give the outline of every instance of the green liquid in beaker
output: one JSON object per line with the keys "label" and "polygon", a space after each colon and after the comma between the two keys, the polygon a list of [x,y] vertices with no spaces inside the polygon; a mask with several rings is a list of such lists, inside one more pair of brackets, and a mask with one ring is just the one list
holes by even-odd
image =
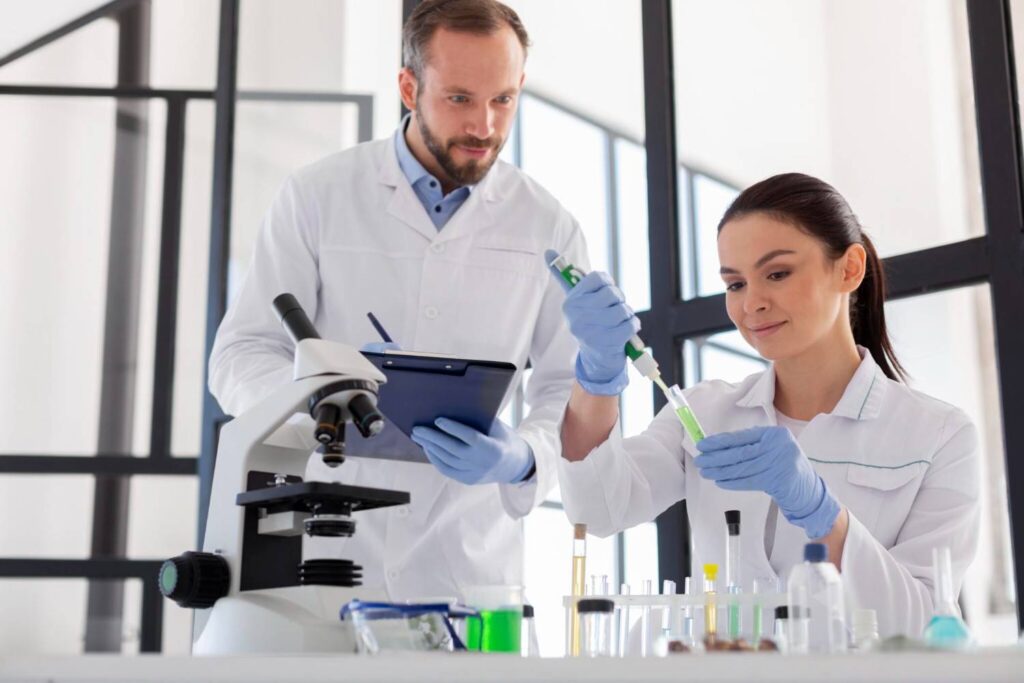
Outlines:
{"label": "green liquid in beaker", "polygon": [[520,652],[522,611],[521,609],[481,610],[479,619],[473,617],[467,618],[467,630],[466,645],[468,650],[487,652],[509,652],[516,653]]}

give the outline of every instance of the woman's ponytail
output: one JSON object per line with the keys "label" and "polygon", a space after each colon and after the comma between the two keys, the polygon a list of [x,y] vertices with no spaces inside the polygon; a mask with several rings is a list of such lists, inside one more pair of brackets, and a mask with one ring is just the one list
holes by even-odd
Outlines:
{"label": "woman's ponytail", "polygon": [[866,233],[860,231],[861,242],[867,254],[864,280],[851,297],[851,321],[854,338],[856,343],[867,348],[876,363],[891,380],[906,381],[906,372],[895,356],[885,323],[885,311],[886,283],[883,265],[872,242]]}

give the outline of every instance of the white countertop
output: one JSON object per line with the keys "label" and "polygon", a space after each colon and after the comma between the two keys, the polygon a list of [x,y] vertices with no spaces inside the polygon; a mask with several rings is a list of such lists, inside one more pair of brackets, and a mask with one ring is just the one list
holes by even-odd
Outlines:
{"label": "white countertop", "polygon": [[369,657],[350,656],[258,657],[117,656],[89,655],[74,657],[0,659],[0,682],[35,683],[69,683],[135,681],[154,683],[167,681],[260,682],[301,680],[305,683],[346,680],[365,682],[404,681],[588,681],[748,681],[789,683],[795,681],[859,681],[912,683],[1024,681],[1024,648],[1005,648],[965,654],[935,653],[866,654],[839,656],[789,656],[747,653],[739,654],[677,655],[663,659],[527,659],[506,655],[424,653]]}

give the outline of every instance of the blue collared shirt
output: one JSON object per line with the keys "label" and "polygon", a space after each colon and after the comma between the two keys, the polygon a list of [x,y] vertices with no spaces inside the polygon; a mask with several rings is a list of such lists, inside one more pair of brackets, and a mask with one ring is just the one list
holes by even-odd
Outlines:
{"label": "blue collared shirt", "polygon": [[464,186],[457,188],[446,196],[443,193],[440,181],[427,171],[411,152],[405,139],[404,132],[410,120],[410,115],[406,115],[395,134],[395,146],[400,167],[436,228],[440,230],[469,197],[473,186]]}

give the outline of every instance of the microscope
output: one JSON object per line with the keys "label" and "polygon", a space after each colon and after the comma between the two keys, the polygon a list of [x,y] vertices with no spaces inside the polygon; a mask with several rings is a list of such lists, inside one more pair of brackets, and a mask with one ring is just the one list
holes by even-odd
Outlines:
{"label": "microscope", "polygon": [[362,567],[346,559],[302,559],[302,536],[347,537],[356,532],[355,512],[410,503],[408,492],[302,480],[311,448],[301,441],[288,442],[281,429],[295,414],[308,413],[315,424],[316,449],[326,464],[337,467],[344,462],[346,425],[353,425],[365,439],[380,433],[385,420],[377,408],[378,389],[387,378],[353,347],[322,339],[293,295],[284,293],[273,300],[275,312],[295,344],[294,379],[224,426],[220,433],[203,552],[187,552],[163,562],[158,580],[163,595],[194,611],[193,654],[283,653],[354,653],[356,646],[351,624],[340,621],[339,609],[352,599],[381,600],[386,596],[360,590]]}

